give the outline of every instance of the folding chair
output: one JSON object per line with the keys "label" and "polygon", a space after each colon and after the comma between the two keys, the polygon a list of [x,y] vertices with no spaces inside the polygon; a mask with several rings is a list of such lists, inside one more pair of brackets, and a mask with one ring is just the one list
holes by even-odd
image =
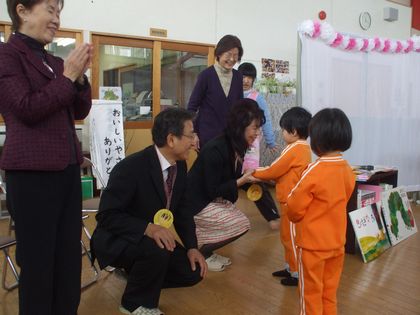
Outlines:
{"label": "folding chair", "polygon": [[[90,168],[93,173],[95,177],[99,182],[101,186],[101,192],[106,186],[105,180],[104,180],[95,164],[88,158],[84,157],[84,160],[80,168]],[[99,198],[94,198],[83,201],[83,211],[82,209],[83,214],[89,215],[91,213],[97,213],[99,206]],[[83,229],[85,234],[90,241],[91,238],[91,234],[87,228],[85,224],[83,224]],[[108,266],[104,269],[109,272],[113,272],[116,268]],[[89,174],[89,170],[87,173],[92,176],[92,173]]]}
{"label": "folding chair", "polygon": [[[16,241],[14,237],[8,236],[0,236],[0,248],[3,252],[5,256],[4,262],[4,266],[2,272],[2,285],[5,290],[10,291],[18,286],[19,278],[19,276],[16,268],[9,254],[9,248],[16,245]],[[7,284],[7,272],[9,266],[11,270],[15,279],[15,282],[11,284]]]}
{"label": "folding chair", "polygon": [[[84,220],[88,218],[90,213],[96,213],[98,212],[99,204],[99,198],[91,198],[93,199],[84,200],[82,210]],[[81,166],[81,169],[88,169],[87,174],[92,175],[91,171],[93,171],[96,178],[104,189],[105,183],[97,168],[91,160],[85,157],[84,156],[84,160]],[[86,236],[90,241],[91,238],[91,234],[84,223],[83,224],[83,230]]]}
{"label": "folding chair", "polygon": [[[89,213],[95,213],[98,211],[99,203],[99,198],[94,198],[92,199],[84,200],[82,208],[82,228],[85,236],[89,242],[91,238],[91,234],[86,225],[85,220],[89,218]],[[82,288],[89,286],[95,282],[96,282],[99,277],[99,272],[94,262],[91,254],[90,249],[84,241],[82,236],[81,240],[82,248],[82,254],[87,256],[94,272],[94,276],[92,280],[91,280],[86,283],[82,284]],[[85,169],[87,174],[91,176],[93,171],[95,176],[104,188],[104,182],[101,176],[93,162],[84,156],[84,160],[80,168],[83,170]]]}
{"label": "folding chair", "polygon": [[[82,252],[82,256],[86,255],[88,259],[92,269],[94,275],[92,279],[84,283],[82,283],[81,288],[83,289],[89,286],[97,281],[99,277],[99,272],[95,264],[94,263],[90,250],[87,246],[82,237],[80,241],[81,243]],[[85,233],[88,239],[89,241],[90,239],[90,234],[85,225],[83,221],[88,218],[88,215],[83,215],[82,218],[82,226]]]}
{"label": "folding chair", "polygon": [[[87,169],[87,173],[91,176],[93,171],[94,175],[99,182],[102,187],[101,189],[105,188],[105,183],[97,168],[91,160],[85,157],[84,156],[84,160],[81,166],[81,169]],[[99,198],[93,198],[91,199],[85,200],[84,199],[82,208],[83,218],[86,219],[89,217],[89,213],[96,213],[98,212],[99,204]],[[91,238],[91,234],[84,223],[83,224],[83,230],[86,236],[90,241]]]}
{"label": "folding chair", "polygon": [[[2,188],[0,190],[0,219],[4,218],[9,217],[9,214],[7,210],[4,206],[6,201],[6,195]],[[4,186],[4,184],[2,180],[2,174],[0,174],[0,186]]]}
{"label": "folding chair", "polygon": [[[0,192],[2,196],[2,199],[6,200],[6,184],[4,180],[3,181],[3,176],[4,172],[2,170],[0,173]],[[9,214],[8,216],[9,220],[8,235],[11,236],[12,236],[12,231],[16,230],[15,229],[15,225],[13,220]]]}
{"label": "folding chair", "polygon": [[[82,227],[85,235],[90,242],[91,234],[84,221],[89,217],[89,214],[95,214],[98,212],[99,204],[99,198],[88,199],[83,201],[83,207],[82,212],[83,216]],[[101,186],[101,191],[106,185],[104,180],[95,164],[88,158],[84,157],[84,160],[81,166],[81,169],[87,169],[86,173],[89,175],[94,175],[99,182]],[[96,266],[92,260],[92,257],[90,251],[87,246],[83,243],[83,252],[87,254],[91,262],[93,268],[98,272]],[[116,269],[112,267],[108,267],[104,269],[109,272],[112,272]],[[90,283],[85,286],[92,284]]]}
{"label": "folding chair", "polygon": [[[3,252],[5,257],[4,260],[4,266],[2,272],[2,285],[5,290],[10,291],[18,286],[19,276],[17,270],[11,257],[10,258],[9,249],[16,245],[16,240],[11,234],[13,227],[14,229],[13,223],[11,219],[9,219],[9,236],[0,236],[0,248]],[[7,283],[7,278],[8,268],[10,268],[12,272],[15,279],[15,282],[9,285]],[[0,173],[0,190],[3,196],[7,195],[6,194],[6,186]]]}
{"label": "folding chair", "polygon": [[[102,187],[101,189],[105,188],[106,185],[104,180],[95,164],[89,159],[86,157],[83,158],[83,162],[81,165],[81,169],[87,169],[89,174],[89,169],[89,167],[92,171],[94,176],[99,182]],[[91,176],[92,174],[92,173],[90,173]]]}
{"label": "folding chair", "polygon": [[[4,264],[4,268],[2,272],[2,282],[3,288],[9,291],[18,286],[19,276],[16,268],[9,254],[9,248],[16,245],[16,241],[14,237],[11,236],[14,226],[13,220],[10,217],[9,222],[9,236],[0,236],[0,248],[4,253],[5,257]],[[94,272],[94,276],[91,280],[86,283],[82,283],[82,289],[96,282],[99,277],[99,273],[98,270],[94,264],[92,264],[92,258],[90,252],[82,238],[81,239],[81,248],[82,254],[87,256]],[[7,271],[8,267],[10,267],[15,278],[16,282],[10,285],[6,284],[7,278]],[[6,187],[0,173],[0,188],[1,192],[6,195]],[[87,233],[88,239],[90,239],[90,235],[83,222],[88,216],[87,215],[82,217],[82,224],[83,230]]]}

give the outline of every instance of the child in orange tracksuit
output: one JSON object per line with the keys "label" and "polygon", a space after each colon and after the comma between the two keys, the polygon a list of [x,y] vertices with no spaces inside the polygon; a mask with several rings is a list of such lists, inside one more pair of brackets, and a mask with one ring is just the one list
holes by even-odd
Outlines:
{"label": "child in orange tracksuit", "polygon": [[351,146],[352,132],[350,123],[344,112],[336,108],[327,108],[318,112],[311,121],[309,127],[309,132],[311,147],[313,151],[319,158],[308,166],[298,183],[293,189],[287,199],[288,210],[287,214],[290,220],[296,224],[296,234],[295,243],[297,247],[297,256],[299,271],[299,281],[301,310],[300,315],[332,315],[337,314],[337,302],[336,295],[344,261],[344,247],[346,239],[346,226],[347,220],[346,205],[355,187],[355,177],[350,167],[340,154]]}
{"label": "child in orange tracksuit", "polygon": [[308,134],[308,125],[311,119],[311,114],[301,107],[293,107],[284,113],[280,120],[280,126],[282,129],[282,135],[287,145],[280,155],[269,167],[259,168],[253,173],[253,177],[264,180],[276,180],[276,196],[281,208],[280,225],[280,237],[285,253],[285,269],[273,272],[273,276],[282,277],[281,284],[289,286],[298,286],[298,272],[291,234],[291,224],[287,216],[286,200],[288,195],[299,179],[302,172],[311,161],[311,152],[310,147],[306,141]]}

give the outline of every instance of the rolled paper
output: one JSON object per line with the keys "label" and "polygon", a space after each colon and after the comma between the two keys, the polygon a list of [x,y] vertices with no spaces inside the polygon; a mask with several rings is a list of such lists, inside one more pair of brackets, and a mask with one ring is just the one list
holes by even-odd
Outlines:
{"label": "rolled paper", "polygon": [[154,216],[154,224],[159,225],[166,228],[170,228],[172,226],[173,220],[173,215],[171,211],[167,209],[159,209]]}
{"label": "rolled paper", "polygon": [[262,193],[263,191],[261,186],[257,184],[253,184],[248,188],[247,193],[247,198],[252,201],[257,201],[262,197]]}

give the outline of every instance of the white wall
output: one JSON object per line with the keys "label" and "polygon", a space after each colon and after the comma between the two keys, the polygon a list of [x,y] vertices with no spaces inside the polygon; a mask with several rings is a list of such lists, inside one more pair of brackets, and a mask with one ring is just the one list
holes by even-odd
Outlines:
{"label": "white wall", "polygon": [[[167,29],[169,39],[205,43],[217,43],[218,39],[225,34],[234,34],[241,38],[245,50],[243,61],[250,61],[259,66],[261,57],[285,60],[289,60],[290,64],[291,78],[296,76],[297,50],[297,38],[296,29],[300,22],[307,19],[317,19],[319,10],[324,10],[327,14],[327,20],[337,31],[368,36],[377,36],[402,39],[410,38],[411,24],[411,8],[384,0],[258,0],[181,0],[177,1],[169,0],[148,1],[142,0],[66,0],[64,9],[61,16],[62,27],[83,30],[149,37],[149,27]],[[383,7],[393,7],[399,9],[399,20],[394,22],[383,21]],[[372,17],[372,27],[367,31],[363,31],[359,25],[359,14],[364,11],[370,12]],[[10,21],[7,14],[6,1],[0,1],[0,21]]]}

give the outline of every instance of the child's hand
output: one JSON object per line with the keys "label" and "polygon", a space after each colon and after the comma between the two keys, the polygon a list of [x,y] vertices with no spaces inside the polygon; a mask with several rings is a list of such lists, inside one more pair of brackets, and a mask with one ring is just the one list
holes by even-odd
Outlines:
{"label": "child's hand", "polygon": [[251,175],[247,178],[252,182],[260,182],[263,180],[254,177],[254,176]]}
{"label": "child's hand", "polygon": [[255,171],[255,169],[247,169],[245,170],[244,171],[243,176],[248,176],[254,173]]}
{"label": "child's hand", "polygon": [[253,169],[248,169],[246,170],[245,170],[242,176],[238,179],[237,180],[237,186],[239,187],[247,183],[253,182],[248,178],[253,177],[252,175],[255,170]]}

